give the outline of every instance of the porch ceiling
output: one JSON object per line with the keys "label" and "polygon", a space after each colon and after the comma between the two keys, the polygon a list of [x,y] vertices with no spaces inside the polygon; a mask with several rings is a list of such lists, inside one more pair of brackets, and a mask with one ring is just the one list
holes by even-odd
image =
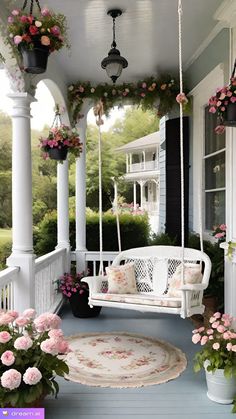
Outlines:
{"label": "porch ceiling", "polygon": [[[68,83],[80,80],[90,80],[94,82],[108,82],[109,80],[100,64],[102,59],[107,55],[112,39],[112,20],[107,14],[107,10],[119,7],[125,12],[116,20],[116,35],[118,48],[130,64],[123,72],[119,82],[133,81],[165,71],[176,72],[178,67],[178,49],[177,0],[128,0],[67,0],[48,0],[46,4],[55,11],[65,14],[68,18],[69,34],[71,45],[71,51],[64,49],[57,54],[55,59],[63,72]],[[182,0],[183,6],[183,60],[185,66],[198,48],[216,26],[217,22],[214,18],[215,12],[223,0]],[[22,6],[23,0],[16,0],[13,5]],[[4,0],[8,8],[11,2]],[[42,7],[45,2],[41,1]]]}

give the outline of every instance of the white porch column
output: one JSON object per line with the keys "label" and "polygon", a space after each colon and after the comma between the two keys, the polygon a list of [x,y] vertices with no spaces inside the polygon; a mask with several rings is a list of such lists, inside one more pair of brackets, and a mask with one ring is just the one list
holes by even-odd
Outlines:
{"label": "white porch column", "polygon": [[133,200],[134,210],[136,210],[137,206],[137,200],[136,187],[136,183],[134,180],[133,187]]}
{"label": "white porch column", "polygon": [[129,164],[130,162],[129,172],[130,172],[134,171],[132,169],[132,153],[130,153],[129,156]]}
{"label": "white porch column", "polygon": [[144,189],[145,182],[144,181],[140,181],[138,182],[140,186],[140,202],[141,200],[140,205],[141,209],[143,209],[144,203],[145,202]]}
{"label": "white porch column", "polygon": [[83,272],[86,268],[85,258],[86,246],[86,130],[87,124],[86,115],[79,121],[78,129],[81,141],[83,144],[83,150],[79,158],[76,159],[76,252],[77,272]]}
{"label": "white porch column", "polygon": [[68,160],[66,160],[62,163],[58,162],[57,167],[57,244],[56,248],[67,248],[67,254],[66,271],[69,272],[70,270],[70,251],[69,228],[69,181],[68,164]]}
{"label": "white porch column", "polygon": [[12,121],[12,253],[7,260],[7,266],[17,266],[20,268],[17,280],[14,285],[14,306],[16,310],[22,312],[24,309],[35,306],[34,262],[35,258],[33,251],[32,205],[32,171],[31,150],[30,103],[36,100],[26,92],[10,94],[9,97],[13,100]]}
{"label": "white porch column", "polygon": [[143,158],[143,170],[147,169],[146,168],[146,156],[145,151],[142,152]]}
{"label": "white porch column", "polygon": [[126,155],[126,173],[130,172],[129,171],[129,157],[127,153]]}

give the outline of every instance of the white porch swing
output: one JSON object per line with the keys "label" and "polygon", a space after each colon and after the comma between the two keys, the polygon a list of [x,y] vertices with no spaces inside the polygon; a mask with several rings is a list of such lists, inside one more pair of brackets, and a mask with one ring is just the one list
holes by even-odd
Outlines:
{"label": "white porch swing", "polygon": [[[100,262],[99,275],[83,278],[83,281],[89,284],[89,305],[94,306],[104,306],[135,310],[143,312],[149,312],[177,314],[183,318],[192,316],[194,314],[202,314],[205,308],[202,303],[203,292],[208,286],[211,270],[211,262],[209,258],[203,251],[201,204],[201,191],[199,191],[199,221],[201,250],[185,248],[184,235],[184,173],[183,140],[183,104],[180,102],[180,150],[181,172],[181,246],[154,246],[135,248],[123,251],[114,259],[111,269],[122,271],[126,267],[119,266],[129,264],[134,271],[135,290],[124,293],[109,291],[109,275],[103,276],[103,261],[102,252],[103,248],[102,225],[101,145],[101,133],[100,129],[102,112],[102,104],[96,108],[97,122],[99,129],[99,184],[100,240]],[[179,46],[179,63],[180,93],[183,94],[182,68],[182,7],[181,0],[178,0]],[[120,250],[120,238],[118,229],[118,238]]]}

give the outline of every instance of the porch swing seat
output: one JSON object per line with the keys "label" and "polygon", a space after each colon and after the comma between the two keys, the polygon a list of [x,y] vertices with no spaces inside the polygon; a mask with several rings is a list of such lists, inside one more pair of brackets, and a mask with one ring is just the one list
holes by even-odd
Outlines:
{"label": "porch swing seat", "polygon": [[194,314],[202,314],[205,308],[202,302],[203,292],[208,286],[211,270],[211,262],[208,256],[204,252],[195,249],[185,248],[184,253],[184,263],[186,267],[189,264],[201,264],[202,275],[200,283],[187,283],[187,276],[185,282],[178,289],[178,297],[172,297],[168,296],[168,289],[170,288],[172,277],[182,260],[182,248],[175,246],[149,246],[151,247],[134,248],[121,252],[114,260],[111,266],[116,267],[128,263],[133,263],[134,267],[137,293],[131,294],[116,294],[107,292],[108,286],[107,276],[93,276],[83,278],[83,281],[88,283],[89,287],[89,302],[90,306],[99,306],[114,307],[122,309],[129,309],[144,312],[149,312],[177,314],[183,318],[192,316]]}

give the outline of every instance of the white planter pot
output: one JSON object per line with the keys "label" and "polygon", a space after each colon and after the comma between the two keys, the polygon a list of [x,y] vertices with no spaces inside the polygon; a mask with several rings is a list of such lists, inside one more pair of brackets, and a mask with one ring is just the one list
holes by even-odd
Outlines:
{"label": "white planter pot", "polygon": [[236,394],[236,378],[234,377],[228,378],[230,379],[225,378],[223,369],[217,369],[214,373],[206,371],[206,364],[205,368],[207,387],[208,391],[207,394],[208,398],[215,402],[223,404],[231,404]]}

